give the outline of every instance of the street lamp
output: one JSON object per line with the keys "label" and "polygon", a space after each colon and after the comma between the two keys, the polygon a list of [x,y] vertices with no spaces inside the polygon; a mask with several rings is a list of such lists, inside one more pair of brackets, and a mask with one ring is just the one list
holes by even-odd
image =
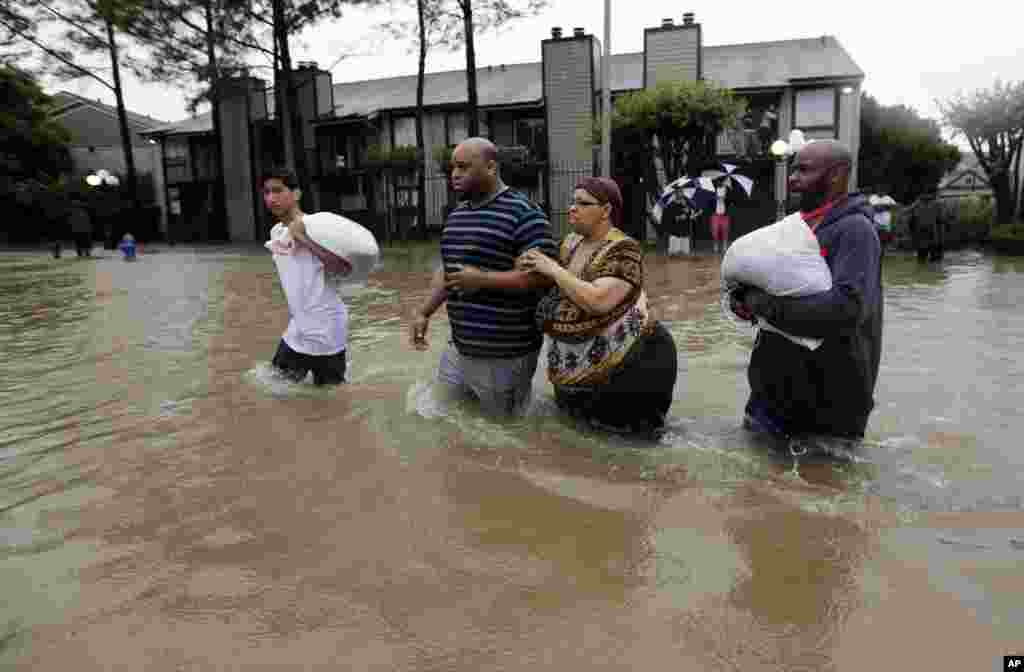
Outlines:
{"label": "street lamp", "polygon": [[799,129],[793,129],[790,133],[788,142],[782,139],[775,140],[770,147],[770,152],[776,161],[777,171],[776,197],[777,203],[777,219],[781,220],[786,215],[785,210],[787,186],[786,173],[784,166],[787,158],[797,153],[808,143],[805,139],[804,133]]}
{"label": "street lamp", "polygon": [[85,180],[88,185],[93,187],[97,187],[103,184],[111,186],[115,186],[119,185],[119,180],[116,175],[111,174],[106,169],[101,169],[92,174],[86,176]]}
{"label": "street lamp", "polygon": [[[785,141],[781,139],[776,139],[770,147],[770,151],[776,162],[776,199],[777,205],[776,218],[777,222],[785,217],[785,161],[790,149],[790,145]],[[782,177],[778,177],[781,173]]]}

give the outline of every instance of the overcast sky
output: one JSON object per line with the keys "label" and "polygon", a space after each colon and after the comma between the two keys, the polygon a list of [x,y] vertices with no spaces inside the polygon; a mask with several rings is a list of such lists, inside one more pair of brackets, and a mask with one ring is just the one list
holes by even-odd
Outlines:
{"label": "overcast sky", "polygon": [[[612,53],[643,51],[643,28],[660,26],[662,18],[672,17],[679,24],[685,11],[693,11],[702,27],[705,46],[834,35],[866,73],[864,88],[884,105],[906,104],[926,116],[939,116],[933,100],[946,98],[958,91],[991,86],[995,79],[1024,80],[1024,3],[981,0],[946,11],[954,3],[904,3],[896,1],[864,0],[841,3],[800,0],[755,3],[735,1],[677,3],[651,0],[612,0]],[[322,68],[338,62],[332,71],[335,83],[416,73],[416,55],[408,52],[408,45],[387,39],[373,28],[394,14],[386,8],[373,11],[348,11],[342,20],[322,24],[293,39],[293,60],[316,60]],[[476,40],[478,66],[540,61],[540,41],[549,36],[551,26],[561,26],[567,35],[576,27],[603,38],[603,0],[551,0],[549,8],[538,16],[519,21]],[[144,85],[130,77],[125,85],[128,108],[169,122],[187,117],[183,92],[160,85]],[[428,55],[428,72],[464,68],[464,52],[437,51]],[[48,88],[63,88],[113,104],[113,95],[85,79]],[[357,54],[337,62],[341,56],[352,51]],[[395,4],[416,6],[411,0]]]}

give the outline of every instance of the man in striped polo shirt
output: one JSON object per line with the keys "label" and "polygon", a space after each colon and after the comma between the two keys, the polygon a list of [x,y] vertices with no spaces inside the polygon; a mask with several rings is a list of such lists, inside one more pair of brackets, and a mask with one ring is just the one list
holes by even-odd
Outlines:
{"label": "man in striped polo shirt", "polygon": [[542,337],[534,318],[537,303],[550,282],[543,276],[513,269],[516,257],[536,247],[557,258],[557,250],[546,214],[524,196],[501,183],[496,146],[484,138],[470,138],[457,146],[452,156],[451,175],[453,189],[465,198],[448,216],[441,240],[442,266],[434,275],[427,301],[415,311],[410,328],[411,343],[417,350],[427,350],[426,334],[430,317],[446,301],[452,338],[440,361],[437,380],[452,394],[477,398],[486,412],[499,415],[514,415],[522,412],[530,398]]}

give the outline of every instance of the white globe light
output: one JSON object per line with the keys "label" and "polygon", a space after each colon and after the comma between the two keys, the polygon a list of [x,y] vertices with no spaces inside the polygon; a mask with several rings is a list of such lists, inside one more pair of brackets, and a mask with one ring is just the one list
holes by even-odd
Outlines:
{"label": "white globe light", "polygon": [[775,157],[780,158],[786,155],[789,149],[789,147],[784,140],[779,139],[773,142],[770,148],[770,151]]}
{"label": "white globe light", "polygon": [[802,147],[806,144],[804,133],[799,129],[793,129],[790,134],[789,139],[789,144],[792,152],[795,153],[799,152]]}
{"label": "white globe light", "polygon": [[110,176],[110,174],[107,170],[103,169],[101,169],[96,172],[96,175],[102,179],[104,179]]}
{"label": "white globe light", "polygon": [[119,184],[119,180],[115,175],[110,175],[105,178],[105,184],[112,186],[116,186]]}
{"label": "white globe light", "polygon": [[89,174],[85,179],[86,183],[90,186],[94,187],[99,186],[102,182],[102,178],[94,174]]}

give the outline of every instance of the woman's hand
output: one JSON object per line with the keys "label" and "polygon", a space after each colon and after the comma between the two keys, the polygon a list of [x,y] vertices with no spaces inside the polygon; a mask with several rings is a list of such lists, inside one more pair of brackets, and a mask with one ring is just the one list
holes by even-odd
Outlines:
{"label": "woman's hand", "polygon": [[538,249],[534,247],[518,257],[515,263],[516,270],[538,273],[547,277],[552,278],[561,266],[557,261],[546,255]]}

